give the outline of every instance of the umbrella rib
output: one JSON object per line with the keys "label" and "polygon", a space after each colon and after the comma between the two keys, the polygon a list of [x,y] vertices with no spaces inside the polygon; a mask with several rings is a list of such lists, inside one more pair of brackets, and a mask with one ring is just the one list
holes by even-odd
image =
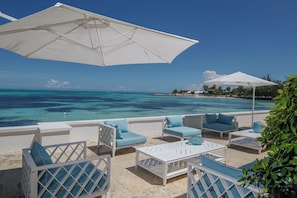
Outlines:
{"label": "umbrella rib", "polygon": [[[58,37],[48,42],[42,46],[24,56],[27,57],[28,57],[33,54],[37,51],[45,47],[51,43],[52,42],[61,38],[63,38],[75,44],[88,49],[94,50],[96,48],[91,48],[85,45],[70,38],[65,35],[72,31],[78,28],[84,24],[85,22],[84,20],[84,23],[82,23],[78,24],[75,28],[73,28],[64,34],[61,34],[52,30],[49,27],[51,26],[60,25],[63,23],[59,23],[50,25],[45,28],[47,26],[41,26],[44,28],[38,27],[40,28],[35,28],[33,29],[43,30],[47,31],[53,34],[58,36]],[[75,22],[78,22],[78,20],[75,20]],[[69,24],[69,21],[68,23],[64,22],[66,23],[64,24]],[[91,19],[87,20],[90,21]],[[30,31],[32,29],[31,27]],[[93,42],[92,45],[93,47]],[[81,21],[80,19],[79,21]]]}
{"label": "umbrella rib", "polygon": [[[99,31],[98,33],[98,28],[97,28],[96,29],[95,27],[97,39],[99,43],[98,42],[98,47],[95,48],[93,43],[90,31],[89,25],[87,25],[88,30],[89,34],[89,37],[93,48],[95,49],[99,49],[102,59],[103,65],[107,65],[106,64],[104,53],[102,49],[102,44],[101,44],[102,42],[100,38]],[[97,25],[95,18],[93,19],[94,25],[96,27],[97,27]],[[85,18],[87,18],[87,16],[88,15],[84,14]]]}
{"label": "umbrella rib", "polygon": [[[130,40],[135,42],[138,45],[154,54],[166,62],[171,62],[165,59],[167,58],[165,58],[159,55],[162,53],[158,53],[154,51],[153,50],[146,47],[139,42],[135,40],[133,40],[131,36],[126,36],[131,33],[135,33],[137,29],[140,29],[136,27],[131,30],[132,31],[128,31],[124,33],[123,33],[119,31],[115,28],[110,26],[110,28],[119,33],[119,36],[114,38],[114,39],[107,42],[106,43],[110,42],[117,39],[119,37],[123,36]],[[148,54],[146,51],[145,53],[148,55]]]}
{"label": "umbrella rib", "polygon": [[[89,36],[92,48],[94,48],[94,46],[91,35],[90,30],[88,23],[84,23],[86,24]],[[85,13],[84,16],[84,17],[87,22],[87,17]],[[90,20],[89,19],[89,21],[90,21]],[[95,20],[94,19],[94,21],[95,21]]]}
{"label": "umbrella rib", "polygon": [[[46,30],[50,27],[55,26],[60,26],[71,23],[76,24],[78,24],[78,28],[83,21],[83,23],[85,22],[84,19],[77,19],[75,20],[66,21],[58,23],[57,23],[46,25],[39,26],[26,28],[14,29],[15,30],[2,31],[1,30],[0,35],[4,35],[17,33],[29,31],[34,30]],[[91,19],[92,18],[88,19],[91,20]],[[72,28],[71,32],[73,30]]]}

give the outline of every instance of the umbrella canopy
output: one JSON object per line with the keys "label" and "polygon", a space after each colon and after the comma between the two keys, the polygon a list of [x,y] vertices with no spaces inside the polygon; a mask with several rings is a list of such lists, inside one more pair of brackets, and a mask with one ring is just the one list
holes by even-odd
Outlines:
{"label": "umbrella canopy", "polygon": [[212,79],[205,82],[205,84],[212,84],[229,85],[233,85],[244,86],[253,87],[252,114],[252,125],[254,120],[254,116],[255,96],[255,91],[256,87],[264,86],[277,85],[276,83],[259,78],[249,75],[245,73],[240,72],[236,72],[229,75],[225,75],[218,78]]}
{"label": "umbrella canopy", "polygon": [[121,21],[97,14],[59,3],[47,9],[15,21],[0,26],[0,47],[29,58],[43,59],[82,63],[101,66],[106,66],[128,64],[155,63],[171,63],[176,56],[194,44],[198,41],[154,30]]}

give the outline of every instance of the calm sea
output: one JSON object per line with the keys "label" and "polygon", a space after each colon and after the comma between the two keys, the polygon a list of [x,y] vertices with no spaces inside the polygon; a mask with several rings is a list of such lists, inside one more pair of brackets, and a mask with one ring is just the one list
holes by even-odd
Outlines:
{"label": "calm sea", "polygon": [[[11,126],[33,125],[39,122],[60,121],[90,120],[95,119],[123,118],[172,115],[223,112],[251,111],[252,105],[252,100],[245,99],[223,98],[215,98],[171,96],[158,96],[147,93],[108,92],[80,91],[47,91],[25,90],[0,90],[0,127]],[[255,110],[267,110],[274,104],[271,102],[257,100],[255,104]]]}

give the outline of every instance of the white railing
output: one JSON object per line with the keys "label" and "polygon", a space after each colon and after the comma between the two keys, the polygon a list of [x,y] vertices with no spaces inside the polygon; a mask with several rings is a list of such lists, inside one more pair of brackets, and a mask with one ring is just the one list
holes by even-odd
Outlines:
{"label": "white railing", "polygon": [[[83,121],[54,122],[38,123],[37,125],[12,127],[0,127],[0,151],[6,151],[19,150],[30,147],[31,143],[35,140],[45,145],[78,141],[84,141],[93,142],[96,146],[98,137],[98,125],[105,120],[87,120]],[[155,117],[147,117],[127,118],[129,125],[129,129],[132,131],[136,131],[141,134],[147,136],[149,135],[162,136],[162,127],[164,116],[157,116]],[[251,112],[231,112],[225,114],[230,114],[235,115],[240,127],[244,127],[251,126]],[[191,115],[184,115],[184,121],[186,126],[201,128],[201,120],[204,114],[193,114]],[[263,121],[270,111],[256,111],[254,114],[254,121]]]}

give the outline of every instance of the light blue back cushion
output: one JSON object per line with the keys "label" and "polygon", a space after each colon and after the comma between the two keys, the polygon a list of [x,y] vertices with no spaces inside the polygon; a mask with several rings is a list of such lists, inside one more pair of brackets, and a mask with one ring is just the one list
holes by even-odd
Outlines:
{"label": "light blue back cushion", "polygon": [[123,138],[122,135],[122,131],[120,127],[114,123],[110,121],[105,121],[104,124],[111,126],[116,128],[116,139],[122,139]]}
{"label": "light blue back cushion", "polygon": [[128,121],[125,119],[120,119],[122,120],[117,120],[105,121],[104,123],[109,125],[112,126],[113,124],[114,128],[116,126],[120,127],[121,131],[123,132],[127,132],[128,130]]}
{"label": "light blue back cushion", "polygon": [[170,129],[170,127],[179,127],[183,126],[183,121],[182,116],[169,116],[167,117],[166,118],[167,125]]}
{"label": "light blue back cushion", "polygon": [[46,151],[38,142],[34,141],[32,145],[31,151],[31,155],[36,165],[39,166],[45,165],[52,164],[52,161],[50,157]]}
{"label": "light blue back cushion", "polygon": [[203,166],[204,166],[211,169],[229,176],[234,178],[239,179],[242,177],[242,170],[240,169],[235,168],[224,164],[211,159],[210,159],[202,154],[200,157]]}
{"label": "light blue back cushion", "polygon": [[213,123],[217,122],[217,115],[215,114],[205,114],[206,122],[209,123]]}
{"label": "light blue back cushion", "polygon": [[223,114],[219,114],[218,118],[218,122],[230,125],[232,124],[232,120],[234,119],[234,116],[225,115]]}

